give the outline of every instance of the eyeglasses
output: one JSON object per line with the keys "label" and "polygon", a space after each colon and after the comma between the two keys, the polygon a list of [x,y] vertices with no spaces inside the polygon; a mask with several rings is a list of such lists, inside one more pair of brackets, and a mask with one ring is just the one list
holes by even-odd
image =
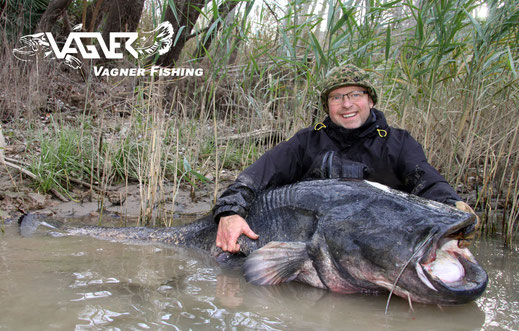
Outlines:
{"label": "eyeglasses", "polygon": [[344,94],[333,94],[328,96],[328,100],[330,104],[340,104],[344,102],[344,97],[347,97],[350,102],[355,102],[360,100],[364,94],[369,93],[366,91],[354,91]]}

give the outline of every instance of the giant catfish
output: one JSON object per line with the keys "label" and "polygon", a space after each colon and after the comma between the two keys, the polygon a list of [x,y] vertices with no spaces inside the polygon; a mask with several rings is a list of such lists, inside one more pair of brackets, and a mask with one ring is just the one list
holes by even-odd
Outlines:
{"label": "giant catfish", "polygon": [[253,284],[271,285],[292,281],[297,281],[339,293],[393,293],[410,301],[444,305],[462,304],[478,298],[486,288],[488,278],[486,273],[467,248],[460,248],[457,242],[474,231],[475,216],[446,205],[394,190],[377,183],[355,180],[327,179],[301,182],[266,191],[258,196],[250,209],[247,221],[253,231],[260,235],[258,240],[252,240],[244,236],[239,237],[240,253],[232,255],[223,252],[214,245],[218,225],[208,216],[183,227],[159,228],[134,227],[126,228],[87,227],[66,229],[69,234],[84,235],[121,240],[141,240],[193,247],[209,251],[220,261],[243,260],[242,267],[246,279]]}

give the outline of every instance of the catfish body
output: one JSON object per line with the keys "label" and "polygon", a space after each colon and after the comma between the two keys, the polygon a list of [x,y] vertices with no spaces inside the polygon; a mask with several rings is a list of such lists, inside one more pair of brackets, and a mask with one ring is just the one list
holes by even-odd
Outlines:
{"label": "catfish body", "polygon": [[[475,299],[482,294],[488,281],[486,273],[467,248],[458,248],[457,241],[474,231],[475,216],[445,205],[391,189],[383,185],[366,181],[333,179],[300,182],[267,191],[259,195],[252,205],[247,220],[252,230],[259,235],[259,239],[252,240],[244,236],[239,237],[240,255],[244,257],[243,270],[247,280],[258,285],[272,285],[290,281],[298,281],[320,288],[342,293],[378,293],[390,291],[409,300],[426,303],[447,305],[465,303]],[[217,225],[209,216],[182,227],[162,228],[113,228],[91,227],[66,229],[70,235],[88,235],[107,239],[147,241],[198,248],[208,251],[222,262],[231,256],[215,246]]]}

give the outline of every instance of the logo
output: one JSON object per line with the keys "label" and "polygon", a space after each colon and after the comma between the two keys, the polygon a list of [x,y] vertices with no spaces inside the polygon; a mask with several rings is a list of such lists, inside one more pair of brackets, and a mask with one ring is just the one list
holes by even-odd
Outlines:
{"label": "logo", "polygon": [[[60,60],[66,65],[74,69],[80,68],[82,64],[81,60],[74,55],[79,54],[85,59],[101,59],[102,56],[107,59],[123,59],[123,50],[125,50],[135,58],[146,58],[157,54],[161,55],[167,53],[172,45],[174,32],[171,22],[165,21],[152,31],[141,33],[141,38],[137,32],[113,32],[109,33],[109,37],[108,44],[104,41],[100,32],[81,32],[82,24],[74,26],[73,30],[69,35],[61,48],[60,48],[51,32],[44,32],[22,36],[20,40],[22,47],[13,49],[13,53],[16,58],[22,61],[33,61],[39,54],[43,54],[43,58]],[[135,42],[143,46],[149,38],[153,40],[152,44],[146,47],[134,47]],[[95,40],[100,47],[90,44],[84,45],[83,40]]]}

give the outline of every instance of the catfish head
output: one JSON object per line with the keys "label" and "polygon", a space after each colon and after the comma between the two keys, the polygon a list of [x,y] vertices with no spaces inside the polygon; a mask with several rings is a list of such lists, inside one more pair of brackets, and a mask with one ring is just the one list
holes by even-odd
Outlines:
{"label": "catfish head", "polygon": [[[316,246],[311,251],[328,251],[336,276],[348,283],[351,287],[374,292],[382,288],[410,300],[419,302],[445,305],[460,304],[474,300],[482,294],[486,287],[488,278],[486,273],[467,248],[460,248],[458,242],[474,230],[475,216],[445,205],[402,193],[377,184],[371,183],[378,192],[368,188],[363,192],[365,203],[362,210],[357,210],[354,217],[344,217],[345,213],[340,211],[340,207],[332,208],[326,217],[319,225],[319,230],[309,246]],[[326,255],[321,253],[314,256]]]}
{"label": "catfish head", "polygon": [[[35,60],[38,56],[45,59],[55,59],[56,57],[48,38],[45,32],[41,32],[39,33],[31,34],[20,37],[20,42],[23,46],[13,49],[13,55],[18,59],[22,61],[27,62]],[[82,64],[80,59],[67,53],[60,62],[74,69],[78,69]],[[83,24],[79,24],[73,27],[72,31],[76,32],[81,30]]]}
{"label": "catfish head", "polygon": [[43,53],[43,56],[46,57],[51,56],[52,52],[49,42],[44,32],[39,32],[41,33],[31,34],[20,37],[20,43],[24,46],[17,48],[13,48],[13,55],[18,59],[24,61],[32,61],[38,54]]}
{"label": "catfish head", "polygon": [[147,32],[142,32],[139,40],[141,44],[146,44],[149,39],[154,40],[150,45],[141,47],[136,49],[138,55],[151,56],[158,53],[160,55],[167,53],[172,45],[173,41],[174,30],[170,22],[166,21],[158,25],[154,30]]}

